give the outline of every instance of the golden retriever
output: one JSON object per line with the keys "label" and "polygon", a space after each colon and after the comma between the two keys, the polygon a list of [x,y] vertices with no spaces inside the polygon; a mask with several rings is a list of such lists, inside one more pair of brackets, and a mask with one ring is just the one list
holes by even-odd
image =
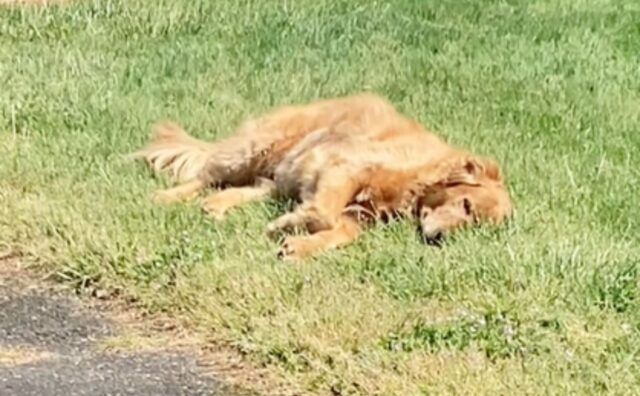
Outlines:
{"label": "golden retriever", "polygon": [[133,158],[142,158],[157,171],[170,171],[179,185],[156,193],[157,201],[167,203],[191,199],[210,186],[221,188],[204,199],[202,208],[214,218],[221,219],[228,210],[238,205],[271,197],[295,198],[300,204],[291,212],[284,214],[268,225],[267,230],[271,236],[297,228],[304,228],[309,234],[301,236],[291,235],[284,239],[278,255],[284,259],[298,259],[347,244],[355,240],[363,227],[375,220],[385,220],[398,216],[413,218],[418,222],[425,241],[438,244],[445,234],[474,224],[503,222],[512,212],[511,200],[498,165],[492,160],[452,147],[414,121],[402,115],[387,100],[375,95],[364,94],[320,101],[304,105],[280,107],[258,118],[245,122],[234,135],[216,142],[203,142],[192,137],[172,123],[157,124],[151,144],[133,154]]}

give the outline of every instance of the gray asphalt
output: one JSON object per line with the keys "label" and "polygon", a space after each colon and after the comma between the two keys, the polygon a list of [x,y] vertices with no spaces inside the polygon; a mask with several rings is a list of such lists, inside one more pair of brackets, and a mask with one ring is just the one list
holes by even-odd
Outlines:
{"label": "gray asphalt", "polygon": [[224,387],[217,379],[204,374],[199,368],[194,358],[188,354],[167,352],[118,354],[100,352],[95,343],[105,337],[117,335],[117,326],[95,312],[90,312],[77,301],[49,290],[29,290],[23,284],[1,274],[0,285],[0,350],[35,350],[44,352],[48,357],[25,362],[4,362],[0,358],[0,396],[35,396],[134,395],[138,396],[187,395],[238,396],[247,394]]}

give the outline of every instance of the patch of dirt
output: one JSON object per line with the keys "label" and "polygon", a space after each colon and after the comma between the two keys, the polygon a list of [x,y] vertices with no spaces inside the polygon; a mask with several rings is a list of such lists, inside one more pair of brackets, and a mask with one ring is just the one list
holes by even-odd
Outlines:
{"label": "patch of dirt", "polygon": [[108,337],[99,342],[99,348],[108,353],[126,353],[142,351],[152,353],[169,350],[186,353],[195,356],[200,367],[233,388],[241,389],[253,395],[264,394],[283,396],[303,396],[307,393],[293,387],[290,383],[282,380],[271,370],[254,364],[233,348],[214,344],[203,335],[193,329],[186,323],[166,315],[156,315],[152,317],[146,314],[133,303],[117,293],[106,293],[110,298],[95,298],[95,291],[92,298],[83,300],[96,311],[103,312],[122,327],[120,334],[114,337]]}
{"label": "patch of dirt", "polygon": [[[55,355],[75,350],[84,350],[90,345],[92,350],[107,360],[111,355],[115,361],[106,360],[105,364],[112,364],[114,371],[127,362],[118,363],[122,355],[137,356],[141,354],[151,357],[169,354],[193,357],[198,369],[241,395],[269,394],[287,396],[307,394],[295,388],[272,370],[258,366],[233,348],[215,344],[180,320],[166,315],[151,316],[121,293],[94,288],[79,296],[62,284],[50,280],[52,276],[25,265],[27,259],[7,252],[0,255],[0,342],[11,348],[29,343],[33,345],[32,351],[50,348]],[[77,304],[92,315],[87,316],[75,312],[72,304]],[[29,366],[37,371],[42,369],[35,360]],[[47,328],[53,331],[40,334],[38,329]],[[23,318],[36,317],[34,323]]]}
{"label": "patch of dirt", "polygon": [[22,267],[17,257],[5,254],[0,261],[0,395],[35,396],[44,394],[78,396],[100,394],[141,395],[155,396],[186,395],[238,396],[247,394],[229,387],[198,364],[195,354],[166,348],[155,352],[133,350],[126,352],[107,353],[99,348],[100,340],[121,335],[123,326],[112,319],[105,313],[93,310],[65,289],[44,281]]}

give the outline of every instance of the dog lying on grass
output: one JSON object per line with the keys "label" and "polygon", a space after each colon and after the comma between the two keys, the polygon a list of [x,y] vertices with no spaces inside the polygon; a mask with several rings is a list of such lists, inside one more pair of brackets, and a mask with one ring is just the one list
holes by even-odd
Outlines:
{"label": "dog lying on grass", "polygon": [[308,235],[285,237],[278,255],[284,259],[298,259],[347,244],[355,240],[365,226],[376,220],[384,221],[397,216],[416,219],[426,242],[437,244],[447,233],[481,223],[501,224],[512,213],[512,205],[499,166],[492,160],[452,147],[414,121],[403,116],[386,100],[374,95],[361,95],[314,102],[306,105],[281,107],[243,124],[233,136],[214,142],[204,142],[191,137],[179,127],[169,123],[157,125],[151,143],[131,156],[143,159],[157,171],[170,171],[179,185],[156,193],[156,201],[169,203],[192,199],[208,187],[220,188],[204,199],[202,208],[211,216],[220,220],[232,207],[270,197],[294,198],[299,203],[293,211],[283,215],[268,225],[267,232],[273,237],[301,227]]}

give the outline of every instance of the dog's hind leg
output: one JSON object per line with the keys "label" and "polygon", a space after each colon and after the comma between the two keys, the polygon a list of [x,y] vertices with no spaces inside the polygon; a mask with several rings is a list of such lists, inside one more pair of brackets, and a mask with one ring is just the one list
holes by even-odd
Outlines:
{"label": "dog's hind leg", "polygon": [[213,193],[204,199],[202,206],[203,210],[211,217],[217,219],[221,219],[229,209],[239,205],[264,199],[273,195],[276,189],[275,183],[270,179],[260,178],[255,185],[244,187],[233,187]]}
{"label": "dog's hind leg", "polygon": [[153,197],[154,202],[164,204],[177,203],[195,198],[199,193],[207,187],[206,183],[199,179],[195,179],[190,181],[168,189],[157,191]]}
{"label": "dog's hind leg", "polygon": [[268,142],[261,144],[250,136],[246,137],[233,136],[216,142],[207,142],[193,138],[180,127],[171,123],[155,125],[152,140],[148,145],[128,156],[132,159],[142,159],[153,169],[158,172],[169,172],[178,184],[176,187],[161,191],[156,194],[156,200],[160,202],[176,202],[194,197],[202,190],[208,187],[225,184],[242,185],[252,182],[255,170],[251,168],[256,152],[260,152]]}

